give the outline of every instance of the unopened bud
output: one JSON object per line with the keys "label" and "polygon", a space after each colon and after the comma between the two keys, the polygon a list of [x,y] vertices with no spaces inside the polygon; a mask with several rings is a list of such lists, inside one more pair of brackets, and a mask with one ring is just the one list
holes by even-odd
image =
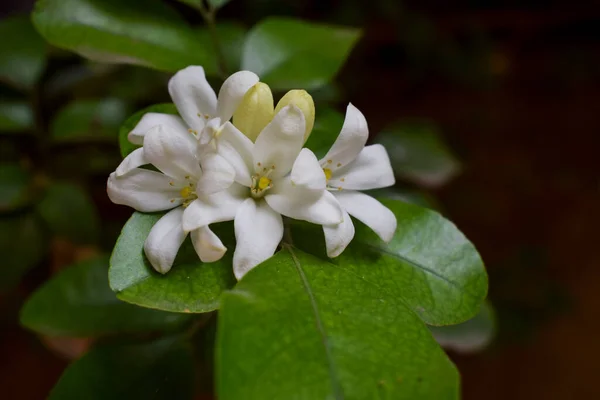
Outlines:
{"label": "unopened bud", "polygon": [[292,104],[298,107],[303,113],[305,118],[306,128],[304,138],[305,142],[308,138],[314,125],[315,115],[315,109],[314,102],[311,95],[304,90],[291,90],[284,95],[278,103],[275,109],[275,115],[285,106]]}
{"label": "unopened bud", "polygon": [[268,123],[270,123],[274,115],[274,103],[272,93],[268,85],[259,81],[247,91],[233,116],[233,124],[244,134],[254,142],[258,135]]}

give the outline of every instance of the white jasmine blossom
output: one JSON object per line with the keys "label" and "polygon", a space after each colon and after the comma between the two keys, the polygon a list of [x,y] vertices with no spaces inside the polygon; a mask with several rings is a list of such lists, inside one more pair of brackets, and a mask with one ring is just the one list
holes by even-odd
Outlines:
{"label": "white jasmine blossom", "polygon": [[[259,81],[258,76],[250,71],[240,71],[233,74],[224,82],[219,92],[218,98],[206,79],[204,69],[200,66],[191,66],[177,72],[169,81],[168,88],[171,97],[176,106],[180,116],[168,114],[154,113],[146,113],[128,136],[129,141],[135,144],[142,145],[147,132],[155,126],[162,125],[178,132],[180,136],[187,135],[190,142],[200,140],[200,144],[208,144],[224,123],[231,119],[234,113],[247,91]],[[134,151],[124,159],[119,168],[115,171],[117,176],[123,175],[132,169],[148,163],[144,156],[144,150],[141,148]]]}
{"label": "white jasmine blossom", "polygon": [[336,197],[343,209],[343,222],[339,224],[324,225],[324,229],[328,256],[333,258],[340,255],[355,235],[354,227],[348,213],[368,226],[383,240],[387,242],[391,240],[396,229],[397,223],[395,215],[378,201],[372,197],[358,191],[367,190],[391,186],[396,182],[386,149],[380,144],[365,146],[368,136],[368,128],[366,120],[362,113],[350,103],[347,108],[345,120],[339,135],[335,142],[324,158],[319,161],[327,183],[327,188]]}
{"label": "white jasmine blossom", "polygon": [[[180,247],[189,232],[183,230],[183,219],[184,209],[197,198],[197,185],[204,185],[204,177],[197,155],[197,142],[187,131],[176,129],[166,125],[158,125],[146,132],[143,143],[143,164],[151,164],[161,172],[134,167],[119,176],[117,172],[113,172],[108,179],[107,188],[109,197],[114,203],[127,205],[141,212],[153,212],[169,210],[152,228],[144,244],[144,249],[147,257],[154,268],[164,274],[170,270]],[[205,262],[215,261],[221,258],[226,251],[225,247],[217,236],[206,226],[199,226],[190,232],[193,245],[200,259]],[[206,169],[210,169],[220,156],[214,155],[206,159]]]}
{"label": "white jasmine blossom", "polygon": [[272,256],[282,238],[284,229],[282,215],[323,225],[335,225],[342,222],[342,211],[336,199],[326,188],[326,179],[317,159],[309,149],[302,149],[306,127],[304,113],[295,105],[284,106],[260,133],[254,143],[231,123],[226,122],[220,130],[218,152],[230,165],[214,163],[215,170],[221,170],[220,174],[206,174],[207,178],[214,176],[213,186],[225,189],[209,195],[201,195],[184,210],[183,227],[187,232],[219,221],[234,220],[236,247],[233,259],[234,273],[238,279],[255,266]]}

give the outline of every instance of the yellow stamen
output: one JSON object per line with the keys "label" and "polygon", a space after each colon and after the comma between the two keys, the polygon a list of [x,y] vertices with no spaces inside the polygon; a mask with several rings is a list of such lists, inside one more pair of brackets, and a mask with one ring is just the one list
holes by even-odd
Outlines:
{"label": "yellow stamen", "polygon": [[267,189],[271,184],[271,179],[265,176],[264,176],[260,178],[258,184],[258,189],[263,190]]}
{"label": "yellow stamen", "polygon": [[190,196],[193,192],[193,189],[189,187],[185,187],[181,189],[180,194],[182,198],[186,198]]}
{"label": "yellow stamen", "polygon": [[328,168],[324,168],[323,171],[325,175],[327,181],[329,181],[330,180],[332,175],[332,171]]}

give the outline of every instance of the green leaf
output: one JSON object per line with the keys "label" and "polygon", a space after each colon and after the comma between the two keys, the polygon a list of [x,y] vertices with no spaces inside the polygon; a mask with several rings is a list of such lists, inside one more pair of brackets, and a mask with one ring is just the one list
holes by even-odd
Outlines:
{"label": "green leaf", "polygon": [[173,338],[167,338],[150,343],[125,345],[121,344],[107,345],[95,348],[67,368],[50,394],[49,400],[107,400],[151,399],[155,400],[192,399],[194,387],[194,368],[191,348],[187,342]]}
{"label": "green leaf", "polygon": [[128,135],[135,127],[145,114],[149,112],[171,114],[177,114],[177,110],[174,104],[164,103],[150,106],[137,112],[127,119],[121,126],[119,130],[119,144],[122,157],[124,158],[140,146],[130,143],[127,137]]}
{"label": "green leaf", "polygon": [[341,130],[344,120],[344,115],[334,109],[326,107],[317,107],[316,112],[315,124],[311,134],[304,146],[310,149],[320,158],[324,157],[337,138]]}
{"label": "green leaf", "polygon": [[441,206],[437,200],[427,192],[417,189],[402,187],[390,187],[386,188],[366,191],[365,193],[373,197],[397,200],[408,203],[435,210],[440,211]]}
{"label": "green leaf", "polygon": [[[417,316],[395,295],[386,291],[347,268],[314,257],[296,249],[283,250],[248,273],[231,292],[224,295],[218,321],[217,362],[217,386],[219,399],[366,399],[457,399],[459,388],[457,371]],[[355,259],[356,268],[368,269],[360,259]]]}
{"label": "green leaf", "polygon": [[134,64],[173,72],[191,65],[203,65],[210,61],[210,53],[199,44],[194,31],[174,10],[159,0],[145,0],[142,5],[138,0],[38,0],[32,16],[34,24],[43,37],[55,46],[73,51],[95,61],[114,63]]}
{"label": "green leaf", "polygon": [[[240,24],[233,22],[219,22],[216,27],[217,34],[219,38],[219,42],[225,59],[226,65],[229,71],[235,71],[240,70],[244,42],[247,30]],[[212,57],[204,67],[210,71],[218,71],[218,61],[213,42],[208,28],[202,27],[198,32],[198,39],[204,48],[211,50]]]}
{"label": "green leaf", "polygon": [[[110,285],[120,299],[141,306],[174,312],[201,313],[218,309],[221,293],[235,284],[235,279],[232,272],[232,259],[233,245],[221,261],[205,264],[200,261],[188,238],[181,247],[171,270],[164,276],[154,270],[144,255],[143,245],[152,227],[163,214],[144,214],[135,212],[124,227],[112,253],[109,275]],[[219,232],[222,224],[214,228],[226,245],[233,242],[232,232]]]}
{"label": "green leaf", "polygon": [[[207,0],[208,3],[212,8],[217,9],[223,6],[232,0]],[[196,8],[202,5],[203,1],[204,0],[178,0],[181,2],[189,5]]]}
{"label": "green leaf", "polygon": [[444,184],[460,172],[461,168],[460,162],[456,158],[443,141],[437,127],[433,124],[428,122],[410,122],[398,124],[385,130],[376,137],[375,141],[385,146],[388,152],[392,165],[397,176],[424,186],[433,187],[438,187]]}
{"label": "green leaf", "polygon": [[57,142],[70,142],[86,140],[107,140],[112,141],[117,139],[119,127],[127,117],[129,111],[127,106],[122,100],[114,98],[99,100],[78,100],[69,104],[58,112],[57,116],[52,122],[50,130],[53,140]]}
{"label": "green leaf", "polygon": [[38,205],[38,211],[50,229],[55,235],[67,238],[76,243],[93,243],[97,242],[100,229],[100,219],[92,199],[88,195],[81,187],[73,184],[60,183],[53,183],[48,189],[43,199]]}
{"label": "green leaf", "polygon": [[48,246],[47,237],[40,223],[34,214],[3,216],[0,220],[0,254],[2,254],[2,260],[0,263],[0,292],[6,291],[17,285],[24,274],[39,263],[43,259]]}
{"label": "green leaf", "polygon": [[10,17],[0,21],[0,37],[5,38],[0,43],[0,80],[20,88],[29,89],[37,82],[44,70],[45,64],[45,54],[46,46],[43,40],[34,29],[27,15]]}
{"label": "green leaf", "polygon": [[17,164],[0,164],[0,195],[0,212],[10,211],[20,207],[26,204],[30,201],[32,185],[32,177],[29,171],[28,171]]}
{"label": "green leaf", "polygon": [[446,348],[461,353],[470,353],[480,351],[489,345],[493,338],[496,330],[493,310],[488,301],[482,304],[479,314],[471,319],[463,323],[456,325],[440,327],[430,327],[431,332],[440,345]]}
{"label": "green leaf", "polygon": [[32,330],[45,335],[76,336],[96,336],[109,334],[141,332],[155,330],[166,330],[176,328],[189,321],[190,317],[182,314],[170,313],[138,307],[118,300],[108,283],[108,269],[109,261],[107,256],[102,256],[69,267],[42,285],[27,301],[21,311],[21,324]]}
{"label": "green leaf", "polygon": [[360,36],[360,31],[357,29],[305,22],[287,18],[271,17],[262,21],[252,28],[246,40],[242,62],[242,69],[250,70],[258,74],[262,80],[275,89],[301,88],[308,89],[315,89],[326,84],[333,79],[345,61]]}
{"label": "green leaf", "polygon": [[[399,298],[422,318],[424,322],[431,325],[449,325],[463,322],[473,317],[477,312],[487,293],[487,276],[482,260],[474,247],[454,225],[435,211],[396,200],[380,199],[382,203],[394,213],[398,222],[398,228],[391,242],[387,244],[380,240],[374,232],[357,220],[353,220],[356,231],[354,239],[344,252],[333,261],[338,265],[379,287],[380,291],[390,293]],[[321,256],[325,254],[322,230],[304,225],[299,225],[294,234],[294,243],[305,251]],[[360,264],[354,260],[364,260]]]}
{"label": "green leaf", "polygon": [[20,132],[30,130],[34,127],[34,117],[33,112],[29,104],[25,102],[2,102],[0,105],[0,131],[5,132]]}

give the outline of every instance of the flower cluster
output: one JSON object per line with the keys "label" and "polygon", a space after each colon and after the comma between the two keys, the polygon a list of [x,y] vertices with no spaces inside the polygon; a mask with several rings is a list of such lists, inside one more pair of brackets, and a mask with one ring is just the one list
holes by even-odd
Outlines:
{"label": "flower cluster", "polygon": [[365,146],[368,136],[367,123],[362,113],[350,103],[347,108],[344,124],[336,141],[324,158],[318,160],[314,153],[303,146],[312,130],[315,114],[313,99],[303,90],[289,91],[275,107],[270,89],[253,72],[241,71],[230,76],[223,84],[217,96],[207,81],[202,67],[192,66],[178,72],[169,82],[169,93],[180,115],[146,113],[127,137],[131,142],[142,146],[127,156],[108,180],[108,195],[113,202],[130,206],[141,212],[169,211],[153,226],[144,244],[146,256],[157,271],[165,273],[171,269],[179,248],[189,233],[196,252],[203,263],[219,260],[227,249],[209,226],[214,223],[233,220],[236,240],[233,265],[235,275],[239,280],[249,270],[273,255],[284,234],[283,216],[322,225],[329,257],[337,257],[355,236],[351,215],[373,229],[385,242],[391,240],[396,228],[396,219],[393,213],[373,198],[358,191],[386,187],[394,184],[394,175],[385,149],[380,145]]}

